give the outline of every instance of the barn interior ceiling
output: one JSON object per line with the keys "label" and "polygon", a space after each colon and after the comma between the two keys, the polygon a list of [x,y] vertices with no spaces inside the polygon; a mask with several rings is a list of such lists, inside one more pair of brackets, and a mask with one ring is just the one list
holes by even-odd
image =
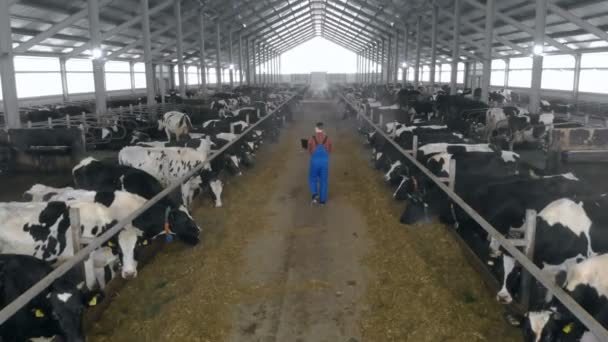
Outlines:
{"label": "barn interior ceiling", "polygon": [[[437,61],[442,63],[451,60],[455,0],[181,0],[181,27],[183,34],[183,55],[186,62],[198,63],[200,56],[200,18],[202,14],[205,36],[205,63],[214,68],[216,61],[218,27],[220,32],[220,57],[223,68],[229,65],[229,47],[232,36],[232,50],[237,51],[240,38],[243,48],[255,44],[262,46],[258,58],[266,60],[268,51],[280,54],[318,35],[354,52],[362,53],[378,44],[391,44],[400,46],[400,61],[412,60],[416,52],[416,37],[419,30],[422,62],[428,63],[431,55],[432,9],[436,5],[438,18]],[[91,54],[87,0],[11,0],[10,10],[14,52],[19,55],[53,56],[64,58],[89,58]],[[608,51],[608,7],[605,0],[548,0],[544,52],[549,54],[600,51]],[[101,49],[107,60],[143,61],[142,14],[142,0],[97,0],[100,8]],[[497,0],[492,55],[499,58],[531,55],[534,33],[536,1],[526,0]],[[148,0],[153,62],[158,63],[175,63],[177,57],[175,0]],[[459,0],[461,5],[460,52],[463,60],[480,59],[483,54],[486,5],[486,0]],[[404,57],[403,45],[408,36],[408,58]]]}

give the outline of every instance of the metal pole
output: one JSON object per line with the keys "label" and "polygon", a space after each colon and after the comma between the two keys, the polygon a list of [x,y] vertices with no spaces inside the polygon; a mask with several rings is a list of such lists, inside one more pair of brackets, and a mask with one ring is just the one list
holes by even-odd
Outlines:
{"label": "metal pole", "polygon": [[[541,89],[542,79],[542,71],[543,61],[542,48],[544,45],[545,32],[546,26],[547,4],[547,0],[536,0],[536,14],[534,38],[532,74],[529,110],[531,113],[536,114],[540,112]],[[537,51],[538,48],[541,51]]]}
{"label": "metal pole", "polygon": [[578,53],[574,55],[575,59],[574,77],[573,92],[573,100],[575,108],[575,113],[573,114],[578,114],[578,107],[580,82],[581,66],[581,62],[582,54]]}
{"label": "metal pole", "polygon": [[437,55],[436,54],[437,45],[438,17],[438,7],[435,3],[432,7],[432,21],[431,44],[431,54],[430,73],[429,78],[430,88],[432,92],[434,92],[435,84],[436,59]]}
{"label": "metal pole", "polygon": [[483,75],[481,88],[482,92],[481,97],[481,101],[488,101],[490,88],[492,55],[492,48],[494,31],[495,15],[495,0],[487,0],[486,5],[485,36],[483,62]]}
{"label": "metal pole", "polygon": [[239,75],[239,85],[243,86],[243,61],[242,54],[243,56],[242,43],[242,36],[243,35],[239,34],[238,47],[238,55]]}
{"label": "metal pole", "polygon": [[380,68],[379,73],[380,71],[379,79],[380,83],[384,83],[385,80],[384,75],[386,69],[385,66],[385,40],[386,39],[382,38],[381,43],[380,53],[379,57],[380,63],[379,62]]}
{"label": "metal pole", "polygon": [[472,80],[471,73],[471,62],[465,62],[464,64],[464,68],[463,87],[466,88],[472,88],[471,83],[471,78]]}
{"label": "metal pole", "polygon": [[159,64],[159,76],[160,78],[159,83],[159,87],[161,102],[163,105],[165,102],[165,95],[166,93],[165,88],[164,69],[164,64]]}
{"label": "metal pole", "polygon": [[174,90],[175,88],[175,65],[169,65],[169,81],[170,89]]}
{"label": "metal pole", "polygon": [[207,85],[207,78],[206,71],[207,67],[206,64],[205,41],[205,25],[204,12],[202,6],[199,10],[198,20],[199,28],[199,59],[201,74],[201,82],[200,88],[203,95],[206,93]]}
{"label": "metal pole", "polygon": [[392,67],[392,36],[389,35],[387,48],[386,55],[386,83],[390,83],[391,79]]}
{"label": "metal pole", "polygon": [[254,84],[257,84],[256,85],[260,83],[259,74],[259,70],[257,65],[259,61],[259,56],[258,56],[260,49],[260,43],[255,41],[252,42],[253,62],[253,76]]}
{"label": "metal pole", "polygon": [[233,51],[232,30],[231,26],[228,28],[229,38],[229,47],[228,51],[229,57],[228,55],[229,63],[229,76],[230,88],[232,89],[234,86],[234,70]]}
{"label": "metal pole", "polygon": [[[454,0],[453,36],[452,59],[452,65],[450,83],[450,95],[457,95],[457,87],[458,65],[460,54],[459,48],[460,38],[461,9],[461,0]],[[464,86],[466,89],[466,84]]]}
{"label": "metal pole", "polygon": [[421,47],[421,16],[417,17],[416,25],[417,29],[416,36],[416,55],[414,75],[414,87],[418,87],[420,83],[420,69]]}
{"label": "metal pole", "polygon": [[66,61],[64,57],[59,59],[60,65],[60,72],[62,88],[62,95],[63,101],[64,103],[69,101],[69,95],[67,77]]}
{"label": "metal pole", "polygon": [[221,38],[220,23],[219,19],[216,23],[216,74],[217,88],[219,89],[221,88],[222,80],[221,57]]}
{"label": "metal pole", "polygon": [[376,42],[375,54],[374,59],[375,64],[373,65],[375,66],[374,71],[374,83],[377,84],[381,82],[380,75],[381,66],[380,63],[381,63],[380,56],[381,56],[380,51],[380,43]]}
{"label": "metal pole", "polygon": [[90,37],[91,45],[94,56],[92,63],[93,65],[93,69],[96,109],[96,114],[105,114],[107,111],[106,97],[105,78],[103,54],[101,50],[101,38],[99,12],[99,5],[97,0],[88,0],[89,22]]}
{"label": "metal pole", "polygon": [[509,80],[510,59],[511,58],[506,58],[505,61],[505,67],[504,84],[504,88],[506,89],[508,88]]}
{"label": "metal pole", "polygon": [[153,72],[152,60],[150,28],[149,5],[149,0],[140,0],[142,21],[141,19],[141,25],[143,40],[144,54],[143,54],[145,66],[146,84],[147,104],[151,105],[155,103],[155,82]]}
{"label": "metal pole", "polygon": [[406,24],[405,29],[404,36],[404,61],[405,65],[403,69],[403,73],[402,80],[404,87],[407,82],[408,71],[409,67],[410,64],[408,59],[409,45],[409,25]]}
{"label": "metal pole", "polygon": [[393,83],[397,84],[398,83],[398,79],[399,59],[399,33],[397,29],[395,29],[395,45],[394,49],[393,70]]}
{"label": "metal pole", "polygon": [[252,80],[251,73],[251,68],[250,49],[250,43],[249,39],[245,39],[245,51],[246,69],[246,73],[247,77],[246,81],[248,86],[252,85],[251,78]]}
{"label": "metal pole", "polygon": [[283,55],[279,54],[278,59],[278,66],[279,78],[279,82],[282,83],[283,81],[282,75],[281,58],[281,56]]}
{"label": "metal pole", "polygon": [[135,93],[135,77],[134,66],[135,62],[130,60],[129,65],[130,84],[131,95]]}
{"label": "metal pole", "polygon": [[179,91],[180,95],[185,98],[186,96],[186,83],[184,71],[184,65],[183,38],[182,23],[181,10],[181,0],[175,0],[174,5],[174,13],[176,24],[176,43],[177,63],[178,69]]}
{"label": "metal pole", "polygon": [[3,106],[4,107],[5,121],[7,128],[20,128],[21,124],[18,107],[18,101],[16,87],[15,73],[13,57],[12,36],[12,32],[10,16],[10,6],[11,0],[0,0],[0,76],[2,84]]}

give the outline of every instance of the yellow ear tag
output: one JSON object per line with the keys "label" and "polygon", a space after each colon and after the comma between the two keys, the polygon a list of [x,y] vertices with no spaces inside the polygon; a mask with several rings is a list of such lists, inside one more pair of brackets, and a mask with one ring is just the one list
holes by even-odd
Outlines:
{"label": "yellow ear tag", "polygon": [[569,324],[563,327],[562,331],[567,334],[571,333],[574,325],[574,323],[569,323]]}
{"label": "yellow ear tag", "polygon": [[45,316],[44,312],[43,311],[39,309],[35,309],[34,312],[35,317],[38,318],[44,318]]}
{"label": "yellow ear tag", "polygon": [[146,246],[147,244],[148,246],[148,240],[143,240],[142,245]]}
{"label": "yellow ear tag", "polygon": [[88,305],[92,307],[92,306],[96,306],[97,304],[97,296],[95,296],[89,301]]}
{"label": "yellow ear tag", "polygon": [[108,241],[108,245],[109,247],[113,247],[114,245],[114,243],[110,241]]}

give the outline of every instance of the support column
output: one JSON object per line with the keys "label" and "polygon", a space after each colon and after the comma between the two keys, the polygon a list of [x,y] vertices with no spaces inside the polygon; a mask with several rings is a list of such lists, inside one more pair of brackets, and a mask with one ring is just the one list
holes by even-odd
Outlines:
{"label": "support column", "polygon": [[176,43],[177,63],[178,73],[179,87],[179,91],[180,95],[184,98],[186,97],[186,84],[184,71],[183,48],[183,34],[182,27],[181,4],[181,0],[175,0],[174,5],[174,15],[176,23]]}
{"label": "support column", "polygon": [[222,78],[221,57],[221,38],[220,23],[218,20],[216,23],[216,74],[217,88],[220,89],[222,84]]}
{"label": "support column", "polygon": [[159,89],[161,101],[162,104],[166,103],[165,102],[165,96],[166,92],[165,87],[164,66],[164,64],[159,64],[159,78],[160,76],[159,83]]}
{"label": "support column", "polygon": [[438,21],[438,7],[435,3],[432,7],[432,19],[431,42],[431,54],[430,73],[429,78],[430,88],[432,92],[434,92],[435,84],[436,63],[437,35],[438,27],[437,29]]}
{"label": "support column", "polygon": [[260,60],[259,57],[260,47],[260,43],[254,40],[252,44],[253,44],[252,48],[253,52],[253,68],[254,80],[254,84],[258,85],[261,83],[259,71],[258,64]]}
{"label": "support column", "polygon": [[199,10],[198,20],[199,32],[199,59],[201,74],[201,80],[200,89],[203,95],[206,93],[207,87],[207,78],[206,71],[207,67],[206,63],[205,40],[205,25],[204,12],[202,6]]}
{"label": "support column", "polygon": [[21,124],[19,112],[17,95],[12,43],[12,31],[10,21],[10,4],[11,0],[0,0],[0,75],[2,83],[3,102],[5,117],[5,122],[8,128],[20,128]]}
{"label": "support column", "polygon": [[246,70],[247,77],[246,82],[249,87],[253,83],[251,82],[252,78],[251,67],[250,50],[250,46],[249,39],[245,39],[245,50]]}
{"label": "support column", "polygon": [[495,16],[495,0],[487,0],[486,5],[485,37],[483,60],[483,72],[481,88],[481,101],[488,102],[490,88],[491,74],[492,48],[494,32]]}
{"label": "support column", "polygon": [[[151,45],[150,26],[149,7],[149,0],[140,0],[141,14],[142,17],[141,24],[144,52],[143,54],[145,66],[147,104],[152,106],[155,102],[155,82],[153,72]],[[132,79],[132,90],[134,93],[134,76]],[[131,71],[133,71],[133,65],[131,62]]]}
{"label": "support column", "polygon": [[394,49],[393,68],[393,83],[396,84],[398,83],[398,79],[399,59],[399,33],[397,29],[395,29],[395,45]]}
{"label": "support column", "polygon": [[574,55],[575,59],[574,77],[573,92],[573,101],[575,108],[575,113],[573,114],[578,114],[578,104],[579,96],[580,80],[581,68],[581,64],[582,54],[578,53]]}
{"label": "support column", "polygon": [[540,113],[541,88],[542,80],[543,56],[543,50],[546,26],[547,4],[547,0],[536,0],[536,13],[535,28],[533,52],[532,78],[531,83],[530,101],[529,108],[530,113],[535,114]]}
{"label": "support column", "polygon": [[421,46],[421,18],[419,15],[417,18],[416,24],[417,28],[416,37],[416,55],[414,75],[414,86],[417,88],[420,84],[420,68]]}
{"label": "support column", "polygon": [[403,73],[402,77],[403,81],[404,88],[407,82],[408,71],[410,63],[408,59],[409,47],[409,25],[406,24],[404,34],[404,58],[403,62],[406,64],[403,66]]}
{"label": "support column", "polygon": [[64,103],[69,101],[69,95],[67,77],[66,61],[64,57],[59,59],[60,65],[60,72],[62,88],[62,98]]}
{"label": "support column", "polygon": [[130,84],[131,95],[135,93],[135,77],[134,66],[135,62],[130,60],[129,65]]}
{"label": "support column", "polygon": [[379,60],[380,58],[380,69],[379,82],[384,84],[385,80],[384,76],[385,70],[385,54],[386,56],[385,49],[385,39],[383,38],[382,37]]}
{"label": "support column", "polygon": [[381,78],[380,74],[382,65],[381,64],[381,52],[380,50],[381,46],[380,42],[376,42],[375,57],[375,75],[374,80],[375,78],[375,84],[379,84],[381,82]]}
{"label": "support column", "polygon": [[510,60],[510,58],[506,58],[505,61],[505,66],[504,85],[504,89],[508,89],[509,79]]}
{"label": "support column", "polygon": [[228,55],[229,62],[228,60],[229,66],[229,75],[230,89],[234,88],[234,70],[233,51],[232,30],[231,26],[228,28],[229,34],[229,44]]}
{"label": "support column", "polygon": [[[457,86],[458,64],[459,59],[460,55],[459,47],[460,41],[460,33],[461,11],[461,0],[454,0],[454,13],[453,32],[452,61],[451,63],[452,65],[450,83],[450,95],[457,95]],[[466,79],[464,86],[466,89]]]}
{"label": "support column", "polygon": [[97,0],[88,0],[89,26],[91,41],[91,50],[94,51],[94,58],[92,62],[93,66],[93,72],[95,89],[96,109],[96,114],[105,114],[107,111],[105,82],[105,63],[103,59],[104,52],[101,49],[101,38],[99,14],[99,5]]}
{"label": "support column", "polygon": [[243,62],[242,53],[243,55],[242,46],[242,36],[243,35],[239,34],[238,49],[238,55],[239,75],[239,85],[243,86]]}
{"label": "support column", "polygon": [[471,81],[472,77],[471,76],[471,63],[469,62],[465,62],[464,65],[464,71],[463,84],[463,88],[472,88]]}
{"label": "support column", "polygon": [[388,44],[386,52],[386,83],[390,83],[391,79],[392,69],[392,36],[389,35],[388,42]]}
{"label": "support column", "polygon": [[169,66],[169,82],[170,88],[171,90],[175,90],[175,65],[173,64]]}
{"label": "support column", "polygon": [[282,66],[281,62],[282,64],[281,57],[283,55],[279,54],[278,61],[278,67],[280,83],[284,82],[283,81],[282,74],[282,69],[281,64]]}

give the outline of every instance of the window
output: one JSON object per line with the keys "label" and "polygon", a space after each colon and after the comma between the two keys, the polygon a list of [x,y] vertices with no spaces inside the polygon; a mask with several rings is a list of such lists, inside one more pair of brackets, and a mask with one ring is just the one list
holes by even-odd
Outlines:
{"label": "window", "polygon": [[134,63],[133,67],[134,71],[135,88],[138,89],[146,88],[145,64],[143,63]]}
{"label": "window", "polygon": [[550,55],[543,58],[543,69],[541,87],[545,89],[567,90],[571,91],[573,90],[575,58],[570,55]]}
{"label": "window", "polygon": [[421,81],[426,82],[428,82],[430,77],[430,70],[429,66],[426,66],[426,65],[422,67],[422,73],[421,71],[422,78],[421,76]]}
{"label": "window", "polygon": [[199,83],[198,70],[196,66],[188,66],[187,69],[187,84],[190,85],[198,85]]}
{"label": "window", "polygon": [[108,61],[105,65],[106,91],[118,90],[131,89],[130,64],[127,62],[112,61]]}
{"label": "window", "polygon": [[590,53],[582,55],[580,81],[579,89],[581,92],[608,93],[608,82],[605,81],[608,79],[608,53]]}
{"label": "window", "polygon": [[435,69],[435,75],[434,77],[435,83],[440,83],[441,81],[441,66],[440,64],[436,64]]}
{"label": "window", "polygon": [[398,68],[398,72],[397,79],[399,81],[403,81],[403,70],[402,68]]}
{"label": "window", "polygon": [[461,62],[457,64],[457,83],[462,84],[464,84],[465,66],[465,64]]}
{"label": "window", "polygon": [[408,67],[407,76],[407,81],[412,81],[414,80],[414,76],[415,70],[413,67]]}
{"label": "window", "polygon": [[439,80],[443,83],[450,83],[451,79],[451,64],[449,64],[445,63],[447,64],[442,64],[441,69],[441,80]]}
{"label": "window", "polygon": [[504,87],[505,85],[505,72],[506,64],[504,60],[500,59],[495,59],[497,60],[492,60],[491,67],[492,71],[491,72],[491,79],[490,84],[493,86],[499,86]]}
{"label": "window", "polygon": [[527,88],[531,87],[532,67],[532,57],[522,57],[520,58],[514,58],[510,59],[509,70],[509,82],[508,87],[520,87]]}
{"label": "window", "polygon": [[17,95],[20,98],[35,97],[41,96],[58,95],[62,94],[61,78],[60,71],[59,59],[55,58],[22,56],[16,56],[14,60]]}
{"label": "window", "polygon": [[92,61],[89,59],[70,59],[66,61],[66,72],[68,87],[68,93],[73,94],[94,92],[94,82]]}

